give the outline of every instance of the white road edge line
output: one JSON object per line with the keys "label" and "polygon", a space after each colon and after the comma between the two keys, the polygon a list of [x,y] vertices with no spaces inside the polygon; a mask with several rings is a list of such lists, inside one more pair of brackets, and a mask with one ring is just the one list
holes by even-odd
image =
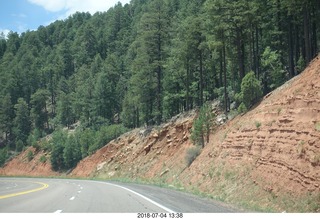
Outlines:
{"label": "white road edge line", "polygon": [[120,186],[115,184],[104,182],[94,181],[96,182],[110,185],[121,188],[122,189],[123,189],[135,194],[135,195],[139,196],[144,199],[161,208],[170,213],[176,213],[176,212],[156,202],[136,192],[125,187]]}

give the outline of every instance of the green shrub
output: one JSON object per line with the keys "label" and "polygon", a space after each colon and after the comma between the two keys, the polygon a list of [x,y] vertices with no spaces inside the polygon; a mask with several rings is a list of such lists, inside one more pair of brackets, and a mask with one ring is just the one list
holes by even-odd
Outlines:
{"label": "green shrub", "polygon": [[34,147],[38,150],[40,149],[40,143],[39,145],[38,141],[41,137],[45,135],[46,134],[42,132],[42,131],[38,129],[34,129],[30,134],[27,140],[27,144]]}
{"label": "green shrub", "polygon": [[50,158],[50,162],[52,166],[52,169],[56,171],[59,170],[61,170],[65,168],[64,163],[63,153],[67,138],[67,134],[63,131],[62,130],[58,130],[53,133],[52,138],[50,141],[51,154]]}
{"label": "green shrub", "polygon": [[2,167],[5,163],[8,157],[8,152],[7,148],[2,148],[4,149],[0,149],[0,167]]}
{"label": "green shrub", "polygon": [[64,164],[66,169],[70,169],[76,166],[79,161],[80,161],[82,157],[81,154],[81,150],[78,142],[74,135],[69,135],[65,143],[63,151],[63,156]]}
{"label": "green shrub", "polygon": [[240,95],[237,95],[238,97],[247,109],[248,109],[259,100],[262,96],[262,88],[259,80],[255,77],[254,72],[250,71],[252,72],[247,73],[243,79],[242,80],[241,87],[241,91]]}
{"label": "green shrub", "polygon": [[243,102],[239,105],[238,110],[239,113],[243,113],[247,112],[248,109],[247,108]]}
{"label": "green shrub", "polygon": [[123,125],[119,124],[114,125],[106,126],[101,127],[99,131],[97,131],[88,128],[84,130],[78,130],[73,134],[69,134],[63,130],[59,130],[55,131],[52,135],[52,139],[42,147],[52,152],[51,153],[50,160],[53,170],[57,171],[62,170],[67,170],[75,167],[78,162],[83,158],[94,153],[95,151],[104,146],[112,140],[118,138],[122,134],[128,131]]}
{"label": "green shrub", "polygon": [[124,133],[128,131],[127,127],[126,129],[122,124],[116,124],[108,126],[103,126],[96,134],[96,140],[94,144],[90,145],[88,149],[88,153],[89,155],[93,153],[97,150],[104,146],[111,141],[117,138]]}
{"label": "green shrub", "polygon": [[255,121],[255,125],[258,130],[261,126],[261,122],[257,121]]}
{"label": "green shrub", "polygon": [[30,149],[27,154],[27,158],[29,162],[34,158],[34,154]]}
{"label": "green shrub", "polygon": [[286,73],[283,69],[284,69],[284,67],[280,60],[281,60],[281,56],[277,51],[273,51],[269,46],[267,46],[264,51],[261,58],[261,66],[265,76],[264,76],[271,90],[275,89],[281,85],[287,80]]}
{"label": "green shrub", "polygon": [[192,129],[191,134],[191,139],[196,146],[200,146],[203,148],[205,144],[205,137],[208,144],[209,140],[209,137],[211,129],[214,124],[214,115],[211,111],[211,109],[209,105],[208,104],[204,104],[200,109],[198,117],[194,120]]}
{"label": "green shrub", "polygon": [[203,122],[204,124],[203,118],[199,117],[193,123],[193,125],[191,135],[191,139],[193,143],[197,146],[200,145],[198,146],[204,147],[204,129]]}
{"label": "green shrub", "polygon": [[41,163],[45,163],[47,160],[46,156],[44,155],[42,155],[39,160]]}
{"label": "green shrub", "polygon": [[96,138],[96,131],[92,130],[94,129],[86,128],[88,129],[84,129],[86,130],[76,132],[76,139],[77,137],[79,144],[80,149],[81,147],[81,152],[82,158],[84,158],[89,155],[88,154],[89,147],[90,147],[95,144]]}
{"label": "green shrub", "polygon": [[16,150],[17,152],[21,152],[23,149],[25,145],[24,144],[22,140],[18,140],[16,143]]}

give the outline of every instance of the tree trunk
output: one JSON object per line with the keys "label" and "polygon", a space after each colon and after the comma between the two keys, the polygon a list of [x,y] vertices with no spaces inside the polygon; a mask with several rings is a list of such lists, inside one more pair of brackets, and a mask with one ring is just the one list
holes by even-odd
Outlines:
{"label": "tree trunk", "polygon": [[191,109],[190,106],[190,89],[189,85],[190,81],[190,72],[189,61],[189,57],[187,60],[186,71],[187,71],[186,84],[186,111],[189,111]]}
{"label": "tree trunk", "polygon": [[301,32],[299,27],[297,23],[295,26],[295,62],[297,63],[299,59],[301,54],[300,51],[300,37],[299,37]]}
{"label": "tree trunk", "polygon": [[310,22],[310,17],[309,12],[307,8],[307,6],[304,6],[303,12],[304,26],[304,33],[305,51],[306,61],[308,64],[311,60],[312,59],[311,54],[311,48],[310,31],[310,26],[309,28]]}
{"label": "tree trunk", "polygon": [[256,66],[256,52],[255,45],[256,47],[255,39],[255,35],[254,31],[255,33],[253,26],[251,25],[250,37],[251,39],[250,38],[251,43],[249,43],[250,47],[250,55],[251,65],[251,69],[255,74],[257,77]]}
{"label": "tree trunk", "polygon": [[256,57],[255,62],[256,62],[255,64],[257,76],[259,79],[261,74],[260,69],[260,62],[259,47],[260,49],[259,44],[259,29],[257,26],[255,29],[255,35],[256,41],[255,39],[256,45],[255,55]]}
{"label": "tree trunk", "polygon": [[204,136],[204,132],[202,129],[200,136],[201,134],[200,139],[201,137],[201,145],[203,149],[205,146],[205,140]]}
{"label": "tree trunk", "polygon": [[293,33],[292,28],[293,30],[292,26],[293,26],[291,21],[292,19],[291,15],[289,18],[290,19],[289,24],[289,30],[288,34],[289,42],[289,75],[291,79],[295,74],[294,71],[295,68],[294,65],[294,56],[293,39]]}
{"label": "tree trunk", "polygon": [[202,55],[202,51],[200,48],[199,53],[200,64],[199,62],[200,71],[199,74],[200,72],[200,82],[199,80],[200,88],[199,101],[199,105],[202,106],[203,104],[203,64]]}
{"label": "tree trunk", "polygon": [[237,51],[238,59],[239,71],[239,75],[240,81],[241,81],[245,74],[244,56],[244,47],[243,38],[242,34],[241,29],[238,29],[236,35],[237,33]]}
{"label": "tree trunk", "polygon": [[226,114],[229,110],[228,109],[228,101],[227,84],[227,69],[226,64],[227,66],[226,61],[226,52],[225,43],[223,40],[223,46],[222,50],[223,49],[222,53],[223,59],[223,64],[224,80],[224,96],[225,108],[225,112]]}
{"label": "tree trunk", "polygon": [[219,54],[220,56],[220,65],[219,80],[219,86],[217,87],[222,87],[224,85],[223,78],[223,50],[220,50]]}
{"label": "tree trunk", "polygon": [[[312,58],[314,58],[317,54],[318,49],[317,46],[317,27],[315,19],[312,22],[312,47],[311,45],[312,49]],[[313,16],[316,17],[316,13],[314,7],[313,10]]]}
{"label": "tree trunk", "polygon": [[162,77],[162,70],[161,66],[162,58],[162,42],[161,33],[162,29],[161,24],[161,19],[160,14],[162,13],[159,13],[158,22],[158,32],[159,32],[157,36],[157,59],[157,94],[156,98],[157,104],[157,110],[156,121],[158,125],[161,123],[162,119]]}

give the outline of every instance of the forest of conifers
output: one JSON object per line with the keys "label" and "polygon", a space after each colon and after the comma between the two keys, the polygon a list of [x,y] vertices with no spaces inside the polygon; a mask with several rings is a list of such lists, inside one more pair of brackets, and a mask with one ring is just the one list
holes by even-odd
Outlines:
{"label": "forest of conifers", "polygon": [[[77,12],[64,20],[56,21],[47,26],[41,26],[36,30],[19,33],[10,32],[8,36],[0,35],[0,146],[3,156],[8,156],[9,151],[20,151],[27,145],[36,144],[37,140],[51,133],[54,144],[40,146],[52,152],[51,161],[55,169],[71,168],[82,158],[93,152],[112,138],[131,128],[147,125],[159,124],[177,114],[201,106],[208,100],[220,99],[224,110],[229,111],[231,102],[236,108],[247,109],[264,94],[266,94],[301,72],[305,67],[317,54],[320,40],[320,0],[132,0],[130,4],[123,5],[119,3],[106,12],[93,14]],[[259,92],[254,90],[256,96],[247,98],[248,93],[242,93],[242,82],[246,77],[257,84]],[[61,131],[63,127],[70,127],[76,123],[82,128],[72,138]]]}

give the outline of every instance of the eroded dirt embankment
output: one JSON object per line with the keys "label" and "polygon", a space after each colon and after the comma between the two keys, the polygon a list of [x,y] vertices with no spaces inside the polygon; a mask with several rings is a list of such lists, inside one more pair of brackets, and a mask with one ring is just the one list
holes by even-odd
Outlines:
{"label": "eroded dirt embankment", "polygon": [[[260,200],[260,205],[281,210],[286,209],[287,202],[291,202],[292,211],[302,211],[308,209],[314,211],[320,211],[320,58],[318,57],[308,66],[304,72],[267,96],[256,108],[245,114],[237,117],[218,129],[211,137],[212,142],[207,146],[188,172],[184,172],[181,177],[189,180],[184,180],[185,183],[195,184],[200,181],[202,190],[209,192],[218,196],[224,193],[222,198],[230,200],[235,198],[239,201],[247,195],[249,199]],[[237,197],[236,191],[243,190],[243,197]],[[293,202],[292,196],[297,198]],[[230,183],[233,179],[236,183]]]}
{"label": "eroded dirt embankment", "polygon": [[[36,149],[32,147],[27,148],[27,149],[11,160],[3,167],[5,168],[0,168],[0,177],[1,175],[8,176],[23,176],[42,177],[59,176],[60,174],[56,172],[51,169],[50,159],[50,155],[49,154],[42,151],[36,151]],[[30,155],[28,155],[29,151],[33,152],[32,153],[32,159],[30,159]]]}
{"label": "eroded dirt embankment", "polygon": [[[309,198],[313,203],[314,207],[304,206],[296,211],[308,210],[319,211],[320,201],[320,186],[320,59],[316,58],[304,72],[268,95],[252,110],[229,121],[225,124],[217,127],[210,137],[210,141],[190,167],[186,167],[186,151],[193,146],[190,140],[190,131],[194,114],[176,119],[162,126],[148,130],[139,129],[114,141],[94,155],[83,160],[72,173],[75,176],[88,176],[108,178],[141,178],[154,181],[170,183],[177,186],[197,190],[208,193],[217,198],[228,201],[239,201],[247,196],[247,202],[259,202],[262,207],[281,210],[286,209],[287,203],[279,206],[279,202],[294,202],[292,197],[308,202]],[[289,203],[292,209],[302,203]]]}

